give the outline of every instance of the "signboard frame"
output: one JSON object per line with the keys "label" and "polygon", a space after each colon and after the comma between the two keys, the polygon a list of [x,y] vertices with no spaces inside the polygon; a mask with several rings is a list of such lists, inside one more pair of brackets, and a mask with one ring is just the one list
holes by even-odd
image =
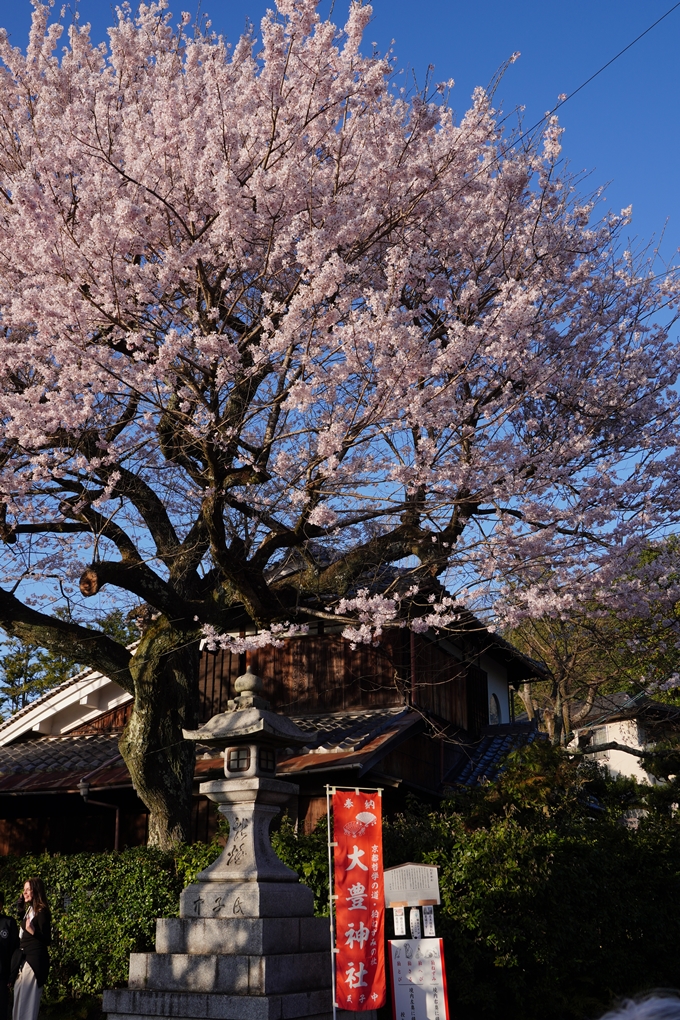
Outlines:
{"label": "signboard frame", "polygon": [[[432,906],[440,905],[441,901],[439,886],[437,866],[411,862],[401,865],[384,869],[383,874],[385,901],[385,908]],[[421,873],[428,872],[427,889],[412,889],[413,895],[397,899],[398,892],[393,889],[394,883],[393,879],[401,877],[408,879],[409,874],[413,874],[410,869],[418,869]],[[419,892],[425,892],[431,895],[423,897],[418,895]],[[408,888],[403,888],[403,892],[409,893]]]}

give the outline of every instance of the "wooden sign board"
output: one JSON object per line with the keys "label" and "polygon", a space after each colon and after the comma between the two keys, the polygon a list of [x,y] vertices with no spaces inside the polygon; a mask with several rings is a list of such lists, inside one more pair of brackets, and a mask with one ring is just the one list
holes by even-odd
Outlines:
{"label": "wooden sign board", "polygon": [[408,863],[400,866],[384,869],[384,882],[385,904],[386,908],[395,907],[412,907],[428,905],[440,905],[440,897],[437,868],[433,866],[413,863]]}
{"label": "wooden sign board", "polygon": [[443,952],[443,940],[435,938],[415,940],[393,940],[389,941],[393,998],[393,1013],[395,1020],[449,1020],[448,1004]]}

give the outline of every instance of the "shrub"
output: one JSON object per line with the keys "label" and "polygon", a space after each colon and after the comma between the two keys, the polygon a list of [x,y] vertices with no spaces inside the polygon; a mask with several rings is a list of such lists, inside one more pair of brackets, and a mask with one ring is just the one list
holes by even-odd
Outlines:
{"label": "shrub", "polygon": [[327,835],[327,821],[323,817],[311,834],[296,833],[288,815],[284,816],[278,829],[272,835],[272,846],[281,860],[298,873],[301,882],[311,888],[314,894],[314,909],[317,916],[329,916],[328,854]]}
{"label": "shrub", "polygon": [[[471,831],[466,828],[464,816],[445,810],[419,820],[418,829],[427,839],[429,827],[436,833],[438,846],[414,857],[439,866],[442,905],[438,912],[438,934],[444,936],[452,1009],[459,1020],[478,1018],[572,1018],[599,1015],[614,997],[658,986],[680,985],[680,968],[675,947],[680,936],[680,921],[676,907],[680,893],[680,833],[677,826],[647,822],[636,833],[606,819],[538,826],[498,817]],[[398,828],[411,827],[407,815]]]}
{"label": "shrub", "polygon": [[197,844],[193,846],[181,846],[169,853],[143,847],[101,854],[87,853],[65,856],[44,855],[0,858],[0,884],[9,908],[16,899],[27,877],[38,876],[46,882],[53,916],[53,944],[51,948],[51,968],[46,989],[47,999],[98,994],[104,989],[126,983],[130,952],[153,951],[156,918],[177,916],[180,890],[201,870],[214,860],[222,848],[217,844]]}

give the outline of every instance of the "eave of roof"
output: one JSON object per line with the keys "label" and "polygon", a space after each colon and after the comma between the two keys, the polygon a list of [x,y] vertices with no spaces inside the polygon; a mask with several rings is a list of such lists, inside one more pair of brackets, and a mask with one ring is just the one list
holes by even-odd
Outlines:
{"label": "eave of roof", "polygon": [[15,712],[0,723],[0,734],[14,723],[39,709],[48,702],[56,698],[62,693],[79,683],[102,676],[98,671],[88,668],[74,675],[56,687],[50,690]]}
{"label": "eave of roof", "polygon": [[[13,773],[0,777],[0,795],[40,793],[79,793],[78,784],[84,777],[82,770],[25,773]],[[90,784],[90,793],[113,788],[130,788],[132,783],[129,773],[124,764],[100,770],[95,781]]]}
{"label": "eave of roof", "polygon": [[[132,696],[124,691],[107,675],[88,667],[75,674],[56,687],[45,693],[11,715],[0,723],[0,747],[5,746],[39,726],[43,722],[58,715],[79,704],[81,698],[88,693],[88,688],[113,689],[115,704],[130,701]],[[80,713],[80,718],[75,718],[66,725],[63,732],[76,727],[91,719],[96,718],[110,707],[99,709],[85,706]],[[132,652],[137,648],[138,641],[128,646],[128,650]]]}
{"label": "eave of roof", "polygon": [[596,700],[589,714],[574,727],[575,733],[611,722],[636,719],[652,721],[680,722],[680,707],[656,701],[642,692],[631,697],[624,692],[617,692],[611,695],[605,695]]}

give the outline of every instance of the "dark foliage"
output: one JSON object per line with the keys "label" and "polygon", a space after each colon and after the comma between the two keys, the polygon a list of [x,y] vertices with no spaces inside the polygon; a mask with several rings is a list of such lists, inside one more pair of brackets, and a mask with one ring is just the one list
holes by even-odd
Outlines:
{"label": "dark foliage", "polygon": [[[435,810],[411,801],[405,813],[385,823],[385,858],[388,865],[412,860],[438,864],[443,903],[436,911],[437,931],[445,940],[451,1011],[456,1020],[582,1020],[599,1016],[615,998],[652,988],[680,986],[680,912],[680,824],[662,790],[637,787],[633,781],[608,779],[593,762],[578,763],[544,741],[514,754],[496,784],[456,792]],[[45,1017],[78,1016],[91,1020],[97,1016],[95,994],[126,980],[128,953],[152,949],[156,916],[177,916],[179,891],[220,852],[219,843],[183,847],[167,853],[150,849],[67,857],[5,858],[0,861],[0,885],[11,904],[27,874],[40,874],[47,883],[54,909],[56,934]],[[312,835],[297,835],[286,819],[272,838],[279,856],[314,890],[318,914],[328,911],[327,858],[325,820]],[[72,1003],[72,1014],[55,1012],[68,1007],[65,998]]]}
{"label": "dark foliage", "polygon": [[[170,853],[151,848],[139,848],[101,854],[86,853],[66,856],[47,855],[0,858],[0,887],[5,894],[8,910],[16,900],[26,877],[39,876],[46,882],[53,918],[53,944],[51,948],[51,969],[45,992],[47,1004],[55,1018],[63,1015],[55,1003],[65,999],[73,1017],[88,1016],[92,997],[104,989],[127,983],[129,953],[153,950],[156,918],[177,916],[180,890],[221,851],[221,846],[217,843],[180,847]],[[77,999],[81,1004],[70,1006]]]}

